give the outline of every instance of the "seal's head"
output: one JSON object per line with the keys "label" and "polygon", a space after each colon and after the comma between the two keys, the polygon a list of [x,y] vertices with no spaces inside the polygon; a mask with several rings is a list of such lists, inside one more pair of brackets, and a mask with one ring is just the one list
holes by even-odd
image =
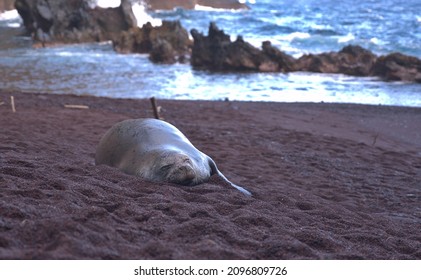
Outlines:
{"label": "seal's head", "polygon": [[196,180],[196,175],[193,164],[190,158],[186,155],[181,153],[174,152],[165,156],[161,161],[161,165],[158,172],[160,172],[165,180],[165,181],[178,184],[185,185],[194,185]]}
{"label": "seal's head", "polygon": [[[206,178],[201,178],[202,176],[195,171],[197,167],[192,159],[187,155],[179,151],[155,151],[153,156],[150,157],[153,162],[152,166],[146,170],[140,170],[141,176],[149,179],[156,182],[168,182],[183,185],[189,186],[196,185],[202,182]],[[159,152],[159,155],[155,154]]]}

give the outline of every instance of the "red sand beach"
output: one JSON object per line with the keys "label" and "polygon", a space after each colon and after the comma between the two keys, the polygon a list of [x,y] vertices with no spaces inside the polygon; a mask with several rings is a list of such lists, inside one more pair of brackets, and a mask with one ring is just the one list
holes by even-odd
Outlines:
{"label": "red sand beach", "polygon": [[[201,150],[211,156],[229,179],[251,191],[253,196],[247,197],[214,175],[208,183],[193,187],[151,183],[123,173],[110,167],[94,165],[95,148],[102,134],[115,123],[128,118],[153,117],[149,100],[118,100],[102,98],[7,92],[0,92],[0,200],[0,259],[421,259],[421,108],[328,104],[305,104],[158,100],[164,118],[176,126]],[[65,104],[87,105],[90,109],[68,109]],[[11,112],[10,95],[15,99],[16,113]]]}

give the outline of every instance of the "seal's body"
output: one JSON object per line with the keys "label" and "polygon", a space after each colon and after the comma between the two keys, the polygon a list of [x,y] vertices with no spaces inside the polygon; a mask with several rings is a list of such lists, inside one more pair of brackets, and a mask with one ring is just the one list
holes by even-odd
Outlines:
{"label": "seal's body", "polygon": [[218,170],[215,163],[211,158],[194,147],[188,139],[174,126],[166,122],[155,119],[133,119],[123,121],[114,125],[102,138],[96,150],[95,165],[103,164],[116,167],[128,174],[138,176],[150,181],[159,182],[169,182],[184,185],[196,185],[205,182],[214,174],[218,174],[231,185],[247,195],[251,195],[251,193],[243,188],[232,183]]}

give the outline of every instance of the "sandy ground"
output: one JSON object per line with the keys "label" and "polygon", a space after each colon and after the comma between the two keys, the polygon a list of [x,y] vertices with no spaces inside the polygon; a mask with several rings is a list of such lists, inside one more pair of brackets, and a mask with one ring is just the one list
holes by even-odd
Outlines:
{"label": "sandy ground", "polygon": [[[149,100],[118,100],[90,97],[0,92],[0,204],[0,258],[5,259],[421,259],[421,108],[413,108],[331,104],[309,104],[179,101],[158,100],[164,118],[184,132],[194,145],[214,159],[223,173],[232,181],[245,187],[254,194],[248,198],[213,175],[208,183],[193,187],[151,183],[109,167],[94,165],[95,148],[101,136],[116,122],[126,119],[153,116]],[[87,105],[90,109],[65,109],[64,104]],[[16,113],[11,112],[10,95],[15,97]]]}

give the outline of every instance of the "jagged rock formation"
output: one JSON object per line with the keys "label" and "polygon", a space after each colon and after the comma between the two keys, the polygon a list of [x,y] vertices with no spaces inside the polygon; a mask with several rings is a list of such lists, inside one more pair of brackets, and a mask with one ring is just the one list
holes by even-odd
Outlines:
{"label": "jagged rock formation", "polygon": [[285,72],[300,71],[324,73],[334,73],[358,76],[377,76],[386,81],[402,81],[421,82],[421,60],[415,57],[404,55],[400,53],[395,53],[379,57],[367,50],[359,46],[347,46],[338,52],[304,55],[297,60],[272,46],[269,41],[263,42],[261,50],[246,42],[239,36],[236,41],[231,42],[230,37],[211,22],[207,37],[194,29],[190,31],[194,39],[191,61],[192,67],[217,71],[247,71],[270,72]]}
{"label": "jagged rock formation", "polygon": [[269,42],[264,42],[264,52],[244,41],[240,35],[235,42],[231,42],[230,36],[226,34],[213,23],[210,23],[208,36],[205,36],[194,29],[190,31],[194,39],[194,43],[192,51],[191,63],[194,68],[204,68],[216,71],[259,71],[263,72],[284,71],[289,70],[290,64],[295,59],[273,48]]}

